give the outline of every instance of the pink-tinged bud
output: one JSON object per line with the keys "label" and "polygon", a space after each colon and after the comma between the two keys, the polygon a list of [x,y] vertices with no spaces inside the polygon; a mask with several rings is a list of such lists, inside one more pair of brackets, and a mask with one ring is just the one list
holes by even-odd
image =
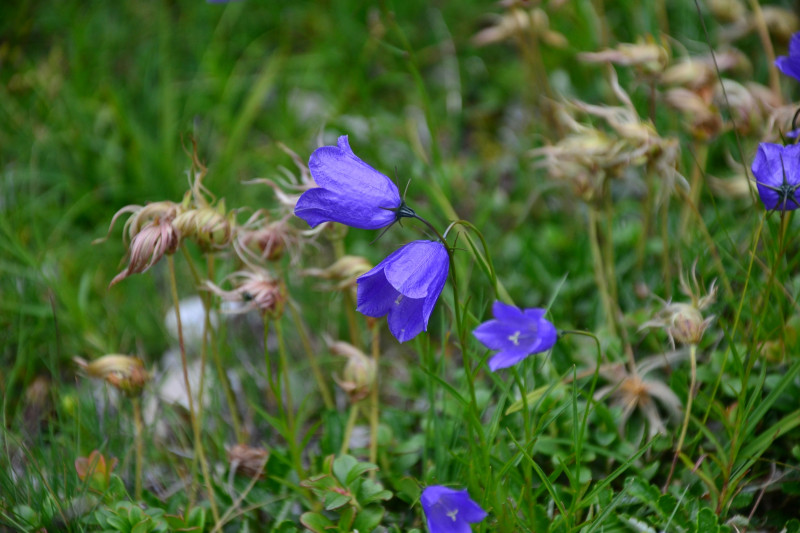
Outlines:
{"label": "pink-tinged bud", "polygon": [[169,220],[157,218],[143,226],[133,237],[129,247],[129,263],[127,268],[114,277],[109,285],[109,288],[132,274],[146,271],[162,258],[166,254],[171,254],[176,251],[180,243],[180,236]]}
{"label": "pink-tinged bud", "polygon": [[107,490],[110,480],[111,474],[118,462],[117,458],[112,458],[108,461],[98,450],[94,450],[88,457],[78,457],[74,464],[76,472],[80,480],[85,481],[89,481],[93,488],[100,490]]}
{"label": "pink-tinged bud", "polygon": [[330,344],[330,349],[333,354],[348,358],[340,378],[334,375],[334,379],[341,389],[345,392],[352,403],[360,402],[370,393],[376,382],[376,367],[373,359],[369,358],[362,352],[348,343],[340,341]]}
{"label": "pink-tinged bud", "polygon": [[256,229],[239,231],[237,237],[240,243],[257,257],[269,261],[278,261],[283,255],[286,245],[290,238],[290,228],[286,221],[280,220],[263,226]]}
{"label": "pink-tinged bud", "polygon": [[73,360],[91,377],[103,379],[110,384],[128,396],[139,396],[150,378],[150,375],[145,368],[142,360],[136,357],[117,354],[109,354],[90,362],[77,357]]}

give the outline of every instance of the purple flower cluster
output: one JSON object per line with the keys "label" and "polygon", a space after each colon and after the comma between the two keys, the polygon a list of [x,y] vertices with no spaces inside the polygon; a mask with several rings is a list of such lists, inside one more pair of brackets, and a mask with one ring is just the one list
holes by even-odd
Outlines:
{"label": "purple flower cluster", "polygon": [[[386,176],[373,168],[355,155],[349,145],[347,136],[340,136],[336,146],[325,146],[314,151],[309,160],[309,169],[318,187],[310,189],[301,195],[295,207],[295,214],[314,227],[325,222],[335,222],[361,229],[380,229],[391,225],[402,217],[414,217],[415,213],[405,205],[395,184]],[[357,310],[368,316],[378,318],[388,315],[389,329],[399,342],[410,340],[426,329],[433,309],[442,291],[449,272],[449,253],[441,242],[420,240],[406,244],[388,256],[374,268],[358,278]]]}

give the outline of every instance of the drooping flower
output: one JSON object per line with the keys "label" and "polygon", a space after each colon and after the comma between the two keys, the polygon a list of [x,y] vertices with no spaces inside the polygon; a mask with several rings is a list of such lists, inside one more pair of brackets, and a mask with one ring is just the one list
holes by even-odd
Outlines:
{"label": "drooping flower", "polygon": [[553,324],[544,318],[545,309],[535,308],[521,310],[517,307],[496,301],[493,306],[494,319],[483,323],[473,331],[473,335],[490,350],[500,350],[489,361],[489,368],[493,371],[511,366],[521,361],[532,354],[547,351],[554,345],[557,339],[557,332]]}
{"label": "drooping flower", "polygon": [[751,169],[755,178],[760,198],[766,209],[784,211],[794,210],[800,207],[800,145],[795,144],[786,146],[770,143],[761,143],[752,164]]}
{"label": "drooping flower", "polygon": [[427,521],[430,533],[469,533],[471,529],[470,524],[481,522],[488,515],[477,503],[470,498],[467,490],[455,490],[443,486],[433,485],[425,488],[421,495],[421,502]]}
{"label": "drooping flower", "polygon": [[775,64],[781,72],[800,81],[800,32],[796,32],[791,37],[789,45],[789,56],[780,56],[775,60]]}
{"label": "drooping flower", "polygon": [[428,321],[437,300],[443,288],[449,272],[449,257],[445,246],[439,242],[422,240],[408,243],[391,254],[375,267],[357,279],[357,310],[367,316],[378,318],[388,314],[389,329],[400,343],[411,339],[427,328]]}
{"label": "drooping flower", "polygon": [[360,229],[377,229],[390,225],[402,216],[410,216],[414,213],[406,207],[395,184],[386,176],[379,172],[357,157],[350,148],[347,136],[341,136],[338,140],[338,146],[324,146],[314,151],[309,160],[309,169],[318,187],[305,191],[297,202],[294,213],[314,227],[324,222],[332,221]]}
{"label": "drooping flower", "polygon": [[212,292],[227,302],[232,302],[236,307],[229,308],[224,311],[234,314],[242,314],[257,309],[262,315],[272,317],[279,317],[282,313],[287,298],[285,285],[267,271],[263,269],[252,267],[251,270],[242,270],[231,273],[226,279],[234,285],[234,289],[225,291],[210,281],[206,281],[204,288]]}

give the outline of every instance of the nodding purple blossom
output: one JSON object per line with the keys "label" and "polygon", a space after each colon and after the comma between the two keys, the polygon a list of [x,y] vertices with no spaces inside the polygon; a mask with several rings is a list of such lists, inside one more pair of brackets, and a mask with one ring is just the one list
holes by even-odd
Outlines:
{"label": "nodding purple blossom", "polygon": [[388,324],[391,332],[400,343],[411,339],[427,328],[428,321],[437,300],[445,284],[449,270],[449,258],[447,250],[443,244],[437,241],[426,241],[422,240],[408,243],[391,254],[375,267],[357,279],[357,310],[367,316],[378,318],[388,314]]}
{"label": "nodding purple blossom", "polygon": [[752,164],[751,169],[755,178],[760,198],[766,209],[771,210],[788,211],[798,209],[800,205],[800,145],[795,144],[786,146],[770,143],[761,143]]}
{"label": "nodding purple blossom", "polygon": [[800,32],[796,32],[791,37],[789,45],[789,56],[780,56],[775,60],[775,64],[781,72],[800,81]]}
{"label": "nodding purple blossom", "polygon": [[395,184],[386,176],[379,172],[357,157],[350,148],[347,136],[340,136],[338,140],[338,146],[324,146],[314,151],[309,160],[309,169],[318,187],[310,189],[302,194],[297,202],[294,213],[313,227],[325,222],[331,221],[361,229],[378,229],[391,225],[401,217],[414,215],[413,211],[406,207]]}
{"label": "nodding purple blossom", "polygon": [[433,485],[425,488],[421,495],[421,502],[427,521],[430,533],[469,533],[471,529],[470,524],[478,523],[485,519],[487,513],[474,501],[470,498],[467,490],[456,490],[441,486]]}
{"label": "nodding purple blossom", "polygon": [[516,364],[532,354],[547,351],[554,345],[557,339],[557,332],[553,324],[544,318],[545,309],[534,308],[521,310],[517,307],[496,301],[492,308],[494,319],[483,323],[473,331],[473,335],[490,350],[500,350],[488,362],[489,368],[493,371]]}

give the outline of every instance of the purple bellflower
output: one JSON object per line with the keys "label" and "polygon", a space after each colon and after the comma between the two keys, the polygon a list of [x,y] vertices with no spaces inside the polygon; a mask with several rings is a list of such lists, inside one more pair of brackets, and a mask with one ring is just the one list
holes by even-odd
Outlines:
{"label": "purple bellflower", "polygon": [[330,221],[361,229],[378,229],[391,225],[402,217],[414,217],[414,212],[405,205],[395,184],[389,178],[358,158],[350,148],[347,136],[339,136],[337,146],[324,146],[314,151],[309,160],[309,169],[318,187],[310,189],[302,194],[297,202],[294,213],[312,227]]}
{"label": "purple bellflower", "polygon": [[471,529],[470,524],[480,522],[488,515],[479,505],[470,498],[467,490],[456,490],[441,486],[433,485],[425,488],[421,495],[421,502],[427,521],[430,533],[470,533]]}
{"label": "purple bellflower", "polygon": [[786,146],[770,143],[761,143],[752,164],[751,169],[755,178],[760,198],[766,209],[784,211],[794,210],[800,208],[800,145],[796,144]]}
{"label": "purple bellflower", "polygon": [[378,318],[388,314],[388,324],[391,332],[399,342],[404,342],[413,338],[427,328],[428,321],[437,300],[445,284],[449,270],[449,258],[447,250],[443,244],[437,241],[412,241],[396,250],[375,267],[357,279],[357,310],[367,316]]}
{"label": "purple bellflower", "polygon": [[780,56],[775,60],[775,64],[781,72],[800,81],[800,32],[796,32],[791,37],[789,45],[789,56]]}
{"label": "purple bellflower", "polygon": [[554,325],[544,318],[545,309],[534,308],[521,310],[517,307],[497,301],[493,305],[492,311],[495,318],[480,325],[473,331],[473,335],[490,350],[500,350],[488,362],[490,370],[495,371],[502,368],[506,368],[516,364],[532,354],[547,351],[554,345],[557,339],[557,333]]}

